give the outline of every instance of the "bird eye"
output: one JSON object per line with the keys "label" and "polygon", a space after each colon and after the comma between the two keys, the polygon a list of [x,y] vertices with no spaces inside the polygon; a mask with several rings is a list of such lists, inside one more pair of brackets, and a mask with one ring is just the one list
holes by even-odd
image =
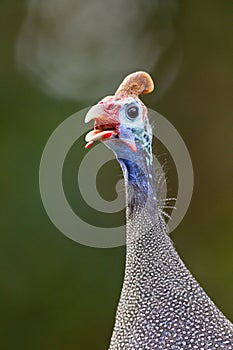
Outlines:
{"label": "bird eye", "polygon": [[131,119],[135,119],[139,114],[139,108],[136,106],[129,106],[127,110],[126,109],[127,116]]}

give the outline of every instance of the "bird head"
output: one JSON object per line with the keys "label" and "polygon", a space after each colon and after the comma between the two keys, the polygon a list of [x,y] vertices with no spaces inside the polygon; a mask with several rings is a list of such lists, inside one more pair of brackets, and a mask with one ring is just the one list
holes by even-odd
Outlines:
{"label": "bird head", "polygon": [[98,140],[103,142],[111,149],[115,152],[117,156],[131,153],[135,153],[140,149],[145,149],[150,148],[152,137],[152,133],[148,118],[147,109],[138,96],[144,94],[152,92],[154,88],[153,82],[149,74],[140,71],[128,75],[123,81],[117,90],[114,96],[107,96],[89,110],[85,118],[86,123],[94,119],[94,129],[87,134],[85,140],[87,141],[86,148],[91,147],[94,142]]}

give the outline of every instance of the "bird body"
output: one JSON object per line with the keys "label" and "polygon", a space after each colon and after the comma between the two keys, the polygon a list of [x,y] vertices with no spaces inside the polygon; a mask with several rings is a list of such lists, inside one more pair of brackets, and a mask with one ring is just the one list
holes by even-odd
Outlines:
{"label": "bird body", "polygon": [[116,316],[116,321],[109,350],[170,349],[175,350],[188,349],[232,349],[233,333],[231,324],[216,307],[191,275],[179,257],[167,233],[165,223],[158,213],[151,221],[150,212],[142,211],[134,214],[127,224],[127,249],[125,277]]}
{"label": "bird body", "polygon": [[115,96],[105,98],[88,112],[86,120],[95,119],[95,129],[86,136],[88,142],[98,139],[104,142],[115,154],[121,166],[124,175],[126,190],[126,263],[124,280],[116,315],[116,319],[109,350],[152,350],[156,349],[171,350],[201,349],[206,350],[220,349],[233,350],[233,326],[218,309],[193,277],[178,255],[168,234],[165,221],[159,207],[159,195],[156,171],[154,166],[151,148],[152,134],[147,115],[147,110],[137,96],[142,93],[147,93],[153,91],[153,83],[149,75],[143,72],[137,72],[127,77],[118,89]]}

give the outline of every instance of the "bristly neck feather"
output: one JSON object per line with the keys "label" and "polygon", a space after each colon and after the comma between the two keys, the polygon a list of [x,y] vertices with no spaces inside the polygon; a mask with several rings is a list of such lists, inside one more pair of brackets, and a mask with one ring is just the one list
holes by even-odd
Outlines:
{"label": "bristly neck feather", "polygon": [[[122,152],[118,152],[116,156],[122,168],[125,181],[126,193],[126,222],[127,236],[126,234],[127,249],[126,266],[131,263],[134,255],[140,252],[142,259],[146,251],[142,252],[142,245],[147,245],[146,254],[151,252],[153,257],[155,248],[157,250],[157,244],[161,244],[161,240],[165,244],[166,248],[170,247],[171,242],[168,235],[165,221],[160,211],[160,196],[160,184],[158,184],[161,175],[162,168],[157,169],[153,161],[152,149],[151,145],[152,141],[152,134],[146,147],[141,141],[137,143],[137,150],[135,153],[130,150],[127,152],[125,148]],[[158,233],[154,234],[151,234],[152,231]]]}

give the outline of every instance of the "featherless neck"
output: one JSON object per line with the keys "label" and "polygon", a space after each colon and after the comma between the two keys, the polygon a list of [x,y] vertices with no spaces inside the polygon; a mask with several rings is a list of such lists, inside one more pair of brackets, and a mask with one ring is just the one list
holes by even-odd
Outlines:
{"label": "featherless neck", "polygon": [[141,148],[135,153],[129,157],[118,157],[118,160],[122,168],[124,176],[126,188],[126,194],[127,214],[128,218],[132,218],[134,215],[142,210],[146,211],[150,214],[155,214],[157,209],[157,202],[156,191],[154,181],[154,174],[155,170],[154,168],[152,155],[146,150]]}

